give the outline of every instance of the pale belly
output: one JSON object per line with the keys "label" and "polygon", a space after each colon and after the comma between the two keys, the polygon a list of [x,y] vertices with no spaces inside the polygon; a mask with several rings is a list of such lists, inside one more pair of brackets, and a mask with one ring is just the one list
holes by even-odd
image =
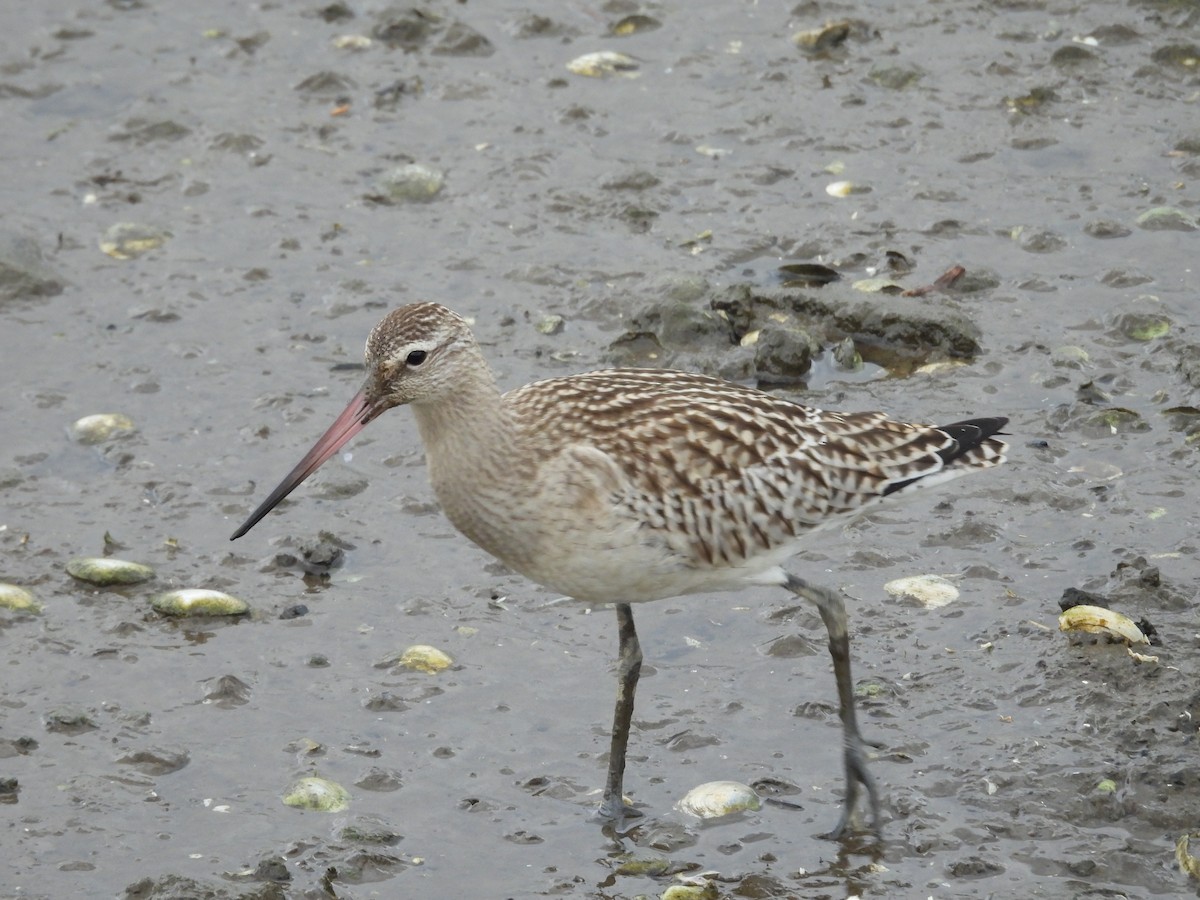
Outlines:
{"label": "pale belly", "polygon": [[639,602],[689,594],[737,589],[752,584],[782,584],[784,576],[780,564],[795,551],[783,548],[736,566],[698,565],[670,546],[669,540],[636,520],[610,510],[565,510],[561,515],[548,515],[546,509],[510,503],[503,517],[492,516],[493,505],[450,501],[442,506],[456,528],[488,553],[536,583],[579,600],[592,603]]}

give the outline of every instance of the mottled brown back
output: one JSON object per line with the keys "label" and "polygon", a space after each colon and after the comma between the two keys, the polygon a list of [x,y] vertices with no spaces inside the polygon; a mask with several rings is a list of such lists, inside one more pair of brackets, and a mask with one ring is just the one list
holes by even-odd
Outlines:
{"label": "mottled brown back", "polygon": [[1001,418],[956,424],[957,436],[935,427],[894,422],[880,413],[829,413],[714,378],[672,371],[626,369],[602,371],[534,383],[505,394],[505,404],[526,432],[538,435],[540,446],[587,445],[605,452],[618,464],[634,488],[618,501],[650,529],[664,533],[679,550],[689,547],[698,565],[732,566],[790,543],[803,533],[850,516],[887,497],[1003,462],[1005,444],[989,435],[1004,425]]}

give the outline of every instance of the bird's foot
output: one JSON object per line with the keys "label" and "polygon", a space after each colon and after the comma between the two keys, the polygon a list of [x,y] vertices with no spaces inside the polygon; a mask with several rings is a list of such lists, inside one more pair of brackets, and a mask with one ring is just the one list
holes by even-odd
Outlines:
{"label": "bird's foot", "polygon": [[638,824],[637,820],[643,817],[643,813],[635,807],[623,801],[619,802],[613,797],[605,797],[599,806],[592,814],[592,818],[603,825],[606,830],[610,830],[615,836],[624,836]]}
{"label": "bird's foot", "polygon": [[880,799],[877,786],[867,766],[867,755],[864,746],[882,747],[881,743],[865,740],[858,733],[846,736],[844,752],[846,779],[846,790],[841,817],[833,830],[819,836],[832,840],[844,840],[853,832],[859,798],[864,788],[867,795],[871,818],[870,832],[877,841],[882,841]]}

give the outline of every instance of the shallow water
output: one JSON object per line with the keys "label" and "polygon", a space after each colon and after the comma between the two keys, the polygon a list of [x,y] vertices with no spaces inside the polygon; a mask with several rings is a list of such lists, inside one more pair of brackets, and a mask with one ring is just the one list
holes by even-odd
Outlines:
{"label": "shallow water", "polygon": [[[46,605],[39,617],[0,613],[6,671],[0,715],[0,776],[17,780],[4,808],[4,897],[119,896],[141,879],[189,878],[232,895],[272,896],[244,873],[282,856],[286,896],[659,896],[672,877],[617,874],[621,853],[668,857],[685,874],[711,873],[733,897],[1177,896],[1195,891],[1172,859],[1176,837],[1196,828],[1197,582],[1194,421],[1196,387],[1194,231],[1145,229],[1137,217],[1162,205],[1196,216],[1196,11],[1148,3],[879,6],[839,51],[812,59],[789,40],[838,12],[808,6],[708,3],[645,8],[663,27],[618,39],[605,34],[624,7],[453,3],[426,8],[443,19],[409,48],[336,49],[336,35],[371,33],[378,6],[333,23],[304,5],[49,3],[0,12],[2,229],[33,238],[44,256],[43,291],[0,298],[2,580],[29,586]],[[943,300],[978,323],[984,352],[971,366],[878,380],[822,378],[798,397],[826,408],[879,409],[917,420],[1010,415],[1011,463],[815,538],[792,568],[847,592],[866,732],[886,744],[873,768],[886,800],[885,848],[819,840],[840,812],[839,729],[819,618],[772,589],[659,602],[636,610],[646,658],[626,785],[648,822],[619,846],[587,818],[604,775],[616,638],[612,612],[564,602],[500,568],[454,533],[433,504],[411,418],[392,412],[237,545],[227,536],[318,436],[356,388],[362,340],[386,308],[428,297],[472,316],[503,385],[600,366],[628,318],[684,278],[771,286],[779,263],[817,260],[863,278],[893,249],[916,263],[908,284],[928,284],[955,263],[996,286]],[[1160,664],[1136,665],[1120,647],[1068,641],[1055,627],[1064,588],[1095,590],[1158,628]],[[672,807],[696,783],[766,778],[795,789],[761,811],[698,827]],[[238,622],[160,619],[147,600],[166,587],[214,587],[248,600],[256,614]],[[69,558],[103,554],[108,533],[122,556],[155,566],[157,582],[110,591],[81,586],[64,573]],[[426,205],[378,204],[379,176],[411,160],[446,171],[446,188]],[[351,789],[348,813],[298,812],[279,799],[294,778],[315,772]],[[887,596],[885,582],[928,571],[957,579],[959,601],[929,612]],[[351,546],[328,582],[273,561],[325,530]],[[166,231],[163,247],[125,261],[101,253],[101,235],[123,221]],[[72,442],[68,425],[99,411],[130,415],[136,435],[94,447]],[[581,79],[565,63],[600,48],[637,57],[638,78]],[[447,650],[458,665],[433,677],[375,665],[416,642]],[[488,38],[491,55],[465,55],[447,43],[452,19]],[[1167,316],[1170,331],[1149,341],[1129,337],[1128,313]],[[343,832],[348,824],[403,837],[376,843]],[[561,334],[543,335],[534,325],[551,312],[566,318]],[[838,179],[870,189],[840,199],[824,190]],[[1134,423],[1094,419],[1106,407],[1132,410]]]}

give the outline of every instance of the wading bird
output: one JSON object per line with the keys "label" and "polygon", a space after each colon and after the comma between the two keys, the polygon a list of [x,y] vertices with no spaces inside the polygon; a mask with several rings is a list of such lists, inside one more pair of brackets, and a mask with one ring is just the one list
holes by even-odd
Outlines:
{"label": "wading bird", "polygon": [[554,378],[501,394],[466,320],[440,304],[418,303],[392,311],[374,328],[367,342],[365,384],[324,435],[231,537],[240,537],[378,415],[391,408],[408,404],[416,417],[435,494],[452,524],[478,546],[531,580],[585,602],[615,604],[619,633],[618,688],[601,816],[621,827],[625,813],[622,776],[642,655],[633,620],[632,603],[758,585],[777,585],[815,603],[828,632],[842,723],[846,787],[841,818],[828,837],[847,835],[862,791],[866,792],[875,834],[879,833],[880,801],[856,718],[845,607],[839,595],[784,571],[806,533],[842,522],[883,501],[1003,462],[1006,444],[994,437],[1008,420],[1001,417],[979,418],[939,427],[896,422],[879,413],[829,413],[719,379],[669,370],[618,369]]}

